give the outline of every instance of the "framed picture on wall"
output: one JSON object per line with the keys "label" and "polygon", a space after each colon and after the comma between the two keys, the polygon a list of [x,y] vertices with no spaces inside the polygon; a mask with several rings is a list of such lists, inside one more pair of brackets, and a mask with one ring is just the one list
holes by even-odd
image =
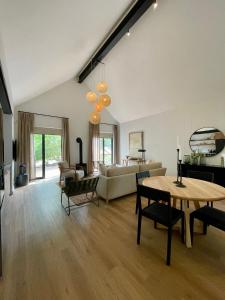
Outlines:
{"label": "framed picture on wall", "polygon": [[142,153],[138,152],[139,149],[143,149],[143,135],[144,135],[143,131],[138,131],[140,132],[130,132],[129,135],[129,156],[135,157],[136,158],[140,158],[142,157]]}

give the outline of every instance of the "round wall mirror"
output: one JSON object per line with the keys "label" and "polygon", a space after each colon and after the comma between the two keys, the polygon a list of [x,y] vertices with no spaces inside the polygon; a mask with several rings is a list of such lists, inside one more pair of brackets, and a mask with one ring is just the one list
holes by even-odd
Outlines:
{"label": "round wall mirror", "polygon": [[193,133],[190,139],[189,144],[190,142],[190,147],[193,152],[205,154],[207,156],[213,156],[219,153],[224,149],[225,143],[225,135],[219,130],[215,128],[211,127],[205,127],[197,130]]}

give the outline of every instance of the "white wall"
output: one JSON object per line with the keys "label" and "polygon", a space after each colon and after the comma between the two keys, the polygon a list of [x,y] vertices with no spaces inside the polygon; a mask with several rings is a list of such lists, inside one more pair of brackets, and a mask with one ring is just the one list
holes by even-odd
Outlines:
{"label": "white wall", "polygon": [[[7,164],[11,164],[12,160],[12,140],[14,135],[13,124],[13,115],[8,115],[4,114],[3,122],[4,122],[3,128],[4,132],[4,152],[5,163]],[[8,70],[6,65],[5,52],[2,41],[1,34],[0,35],[0,59],[5,82],[10,103],[13,112],[13,107],[12,94],[10,82],[8,74]]]}
{"label": "white wall", "polygon": [[[164,166],[168,168],[167,175],[176,175],[176,139],[178,135],[180,138],[180,142],[183,154],[190,154],[191,152],[189,145],[189,139],[192,133],[199,128],[207,126],[208,127],[213,126],[225,133],[225,102],[223,99],[217,100],[212,99],[211,101],[199,102],[194,104],[187,103],[182,107],[156,115],[121,124],[120,127],[121,137],[120,141],[121,149],[121,156],[122,158],[128,155],[129,149],[129,132],[143,130],[144,132],[144,146],[147,151],[146,154],[146,158],[155,160],[162,161]],[[214,157],[207,158],[207,164],[220,164],[221,154],[225,154],[225,149],[223,152]]]}
{"label": "white wall", "polygon": [[[30,112],[47,114],[61,116],[69,118],[70,136],[70,145],[71,163],[78,162],[79,158],[78,149],[78,144],[76,143],[76,139],[78,136],[82,138],[84,145],[84,158],[87,162],[88,136],[88,125],[89,115],[93,109],[92,105],[88,103],[85,97],[87,90],[85,86],[80,84],[73,80],[70,80],[59,86],[51,90],[46,93],[20,105],[15,108],[15,134],[17,134],[17,111],[20,110]],[[106,122],[110,123],[117,124],[117,123],[110,113],[104,110],[102,114],[102,122]]]}
{"label": "white wall", "polygon": [[[10,194],[11,196],[13,189],[13,183],[14,173],[13,171],[14,169],[12,157],[12,141],[14,138],[14,130],[13,126],[14,120],[14,116],[12,115],[5,115],[4,113],[3,120],[3,124],[4,146],[4,160],[5,168],[4,166],[5,172],[5,191],[6,195]],[[0,58],[2,69],[4,73],[4,79],[6,84],[7,90],[7,92],[12,110],[13,112],[14,106],[13,108],[12,94],[11,87],[8,74],[8,70],[6,65],[5,52],[2,41],[1,32],[0,34]]]}
{"label": "white wall", "polygon": [[4,163],[7,165],[11,165],[12,161],[12,143],[13,135],[12,137],[13,129],[13,119],[12,115],[3,114],[3,128],[4,146]]}

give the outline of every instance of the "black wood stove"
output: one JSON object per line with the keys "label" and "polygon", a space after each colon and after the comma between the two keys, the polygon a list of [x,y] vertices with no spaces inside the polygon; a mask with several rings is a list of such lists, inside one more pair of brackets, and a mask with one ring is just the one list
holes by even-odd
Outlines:
{"label": "black wood stove", "polygon": [[88,172],[87,174],[87,163],[83,163],[83,143],[81,138],[79,136],[76,140],[76,141],[79,145],[79,163],[76,164],[76,169],[79,170],[84,170],[84,176],[87,176]]}

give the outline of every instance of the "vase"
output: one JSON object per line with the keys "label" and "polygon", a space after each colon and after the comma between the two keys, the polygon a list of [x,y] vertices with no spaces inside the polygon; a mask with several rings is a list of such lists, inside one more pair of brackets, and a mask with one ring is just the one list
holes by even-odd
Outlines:
{"label": "vase", "polygon": [[184,155],[184,164],[190,164],[190,155]]}
{"label": "vase", "polygon": [[194,156],[192,156],[191,159],[191,164],[194,165],[198,165],[198,157]]}
{"label": "vase", "polygon": [[206,158],[207,157],[204,156],[200,157],[200,165],[206,165]]}

